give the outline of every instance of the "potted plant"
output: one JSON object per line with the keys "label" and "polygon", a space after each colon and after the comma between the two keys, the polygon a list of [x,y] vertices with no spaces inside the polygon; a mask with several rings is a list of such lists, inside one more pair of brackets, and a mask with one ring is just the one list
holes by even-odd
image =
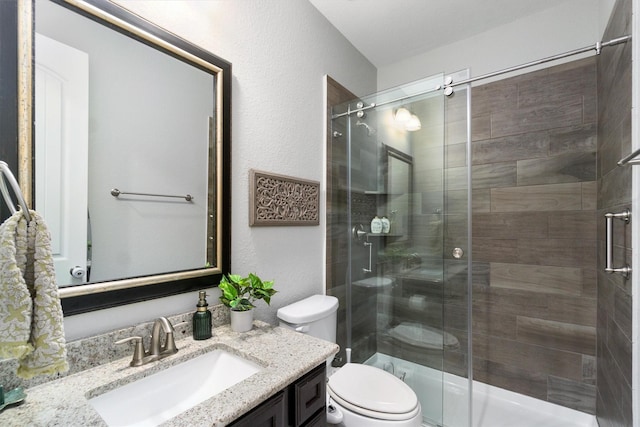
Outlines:
{"label": "potted plant", "polygon": [[269,306],[271,297],[277,292],[273,287],[273,281],[263,281],[256,275],[251,273],[246,277],[242,277],[238,275],[229,274],[228,276],[223,275],[219,285],[221,292],[220,301],[225,305],[230,308],[231,326],[232,330],[239,332],[244,332],[249,331],[252,327],[254,302],[258,300],[263,299]]}

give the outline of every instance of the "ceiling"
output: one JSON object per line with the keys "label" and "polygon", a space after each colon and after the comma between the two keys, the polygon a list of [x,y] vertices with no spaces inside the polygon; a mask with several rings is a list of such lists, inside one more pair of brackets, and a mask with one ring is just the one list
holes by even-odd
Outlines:
{"label": "ceiling", "polygon": [[351,43],[377,67],[381,67],[453,42],[471,37],[487,30],[558,5],[566,0],[373,0],[309,0]]}

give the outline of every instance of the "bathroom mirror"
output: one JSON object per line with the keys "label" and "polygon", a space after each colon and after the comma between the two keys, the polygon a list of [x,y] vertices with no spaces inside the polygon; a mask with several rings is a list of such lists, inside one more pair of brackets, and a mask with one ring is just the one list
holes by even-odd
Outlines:
{"label": "bathroom mirror", "polygon": [[[17,13],[18,27],[19,69],[24,75],[19,81],[19,109],[18,150],[19,180],[29,204],[42,213],[53,235],[57,278],[65,314],[73,314],[214,286],[223,272],[229,271],[230,239],[230,110],[231,64],[106,0],[36,0],[33,6],[23,1]],[[71,249],[75,241],[78,253]]]}
{"label": "bathroom mirror", "polygon": [[383,145],[383,168],[386,179],[386,184],[387,204],[386,211],[391,223],[391,233],[398,236],[397,241],[409,240],[411,233],[413,173],[413,158],[407,154],[399,150],[387,145]]}

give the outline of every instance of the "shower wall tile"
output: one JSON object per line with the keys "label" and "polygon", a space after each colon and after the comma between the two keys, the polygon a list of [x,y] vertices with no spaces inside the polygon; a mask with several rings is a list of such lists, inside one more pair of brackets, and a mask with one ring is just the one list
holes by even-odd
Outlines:
{"label": "shower wall tile", "polygon": [[472,167],[472,189],[482,188],[505,187],[515,186],[517,182],[517,167],[516,162],[499,162],[501,163],[496,163],[477,165]]}
{"label": "shower wall tile", "polygon": [[549,236],[556,239],[579,239],[585,236],[594,236],[597,230],[596,221],[596,211],[569,211],[567,212],[557,212],[549,216]]}
{"label": "shower wall tile", "polygon": [[597,209],[597,182],[596,181],[592,182],[582,182],[582,210],[590,210],[592,211]]}
{"label": "shower wall tile", "polygon": [[[597,277],[597,378],[596,413],[600,427],[626,427],[632,425],[632,382],[631,313],[638,308],[632,307],[630,281],[618,275],[604,273],[604,222],[601,217],[606,212],[619,212],[631,205],[631,181],[632,167],[617,167],[617,161],[631,151],[631,129],[632,63],[631,54],[633,41],[605,49],[597,59],[598,162],[597,167],[598,193],[597,203],[598,213],[598,229],[597,234],[599,251]],[[617,0],[603,39],[608,39],[631,33],[632,0]],[[614,224],[614,263],[622,265],[630,260],[632,253],[630,237],[634,221],[628,225]]]}
{"label": "shower wall tile", "polygon": [[595,180],[596,172],[595,155],[595,151],[587,153],[570,153],[547,158],[543,160],[538,159],[522,160],[517,162],[517,179],[518,185],[552,184],[559,183],[591,181]]}
{"label": "shower wall tile", "polygon": [[[472,140],[473,196],[479,199],[473,203],[473,256],[478,265],[474,266],[473,305],[474,378],[501,387],[591,413],[595,412],[593,375],[596,349],[596,243],[598,224],[597,208],[596,115],[596,64],[592,57],[475,87],[472,94],[472,122],[483,125]],[[610,293],[611,304],[615,305],[615,293]]]}
{"label": "shower wall tile", "polygon": [[580,183],[570,183],[568,184],[554,184],[497,188],[491,188],[491,202],[492,212],[517,212],[540,211],[557,211],[578,210],[582,208],[582,197],[581,192],[582,188]]}
{"label": "shower wall tile", "polygon": [[[446,160],[448,168],[457,167],[464,167],[466,164],[466,143],[463,143],[447,145],[446,150]],[[463,139],[463,141],[466,141],[466,134]]]}
{"label": "shower wall tile", "polygon": [[524,212],[517,215],[506,213],[482,213],[474,214],[473,219],[473,237],[483,237],[495,239],[523,239],[548,238],[548,214],[544,212]]}
{"label": "shower wall tile", "polygon": [[465,120],[452,122],[448,121],[445,130],[445,144],[448,145],[465,143],[467,139],[467,123],[466,118]]}
{"label": "shower wall tile", "polygon": [[625,337],[632,337],[632,296],[625,291],[619,288],[616,288],[614,298],[614,315],[613,320],[618,327],[618,329]]}
{"label": "shower wall tile", "polygon": [[474,333],[489,336],[495,336],[510,339],[517,339],[517,316],[514,314],[509,314],[478,309],[474,313],[472,321],[473,329]]}
{"label": "shower wall tile", "polygon": [[548,376],[548,390],[547,401],[569,407],[585,412],[593,412],[596,402],[596,386],[579,381],[573,381],[558,377],[552,376]]}
{"label": "shower wall tile", "polygon": [[559,66],[531,73],[530,78],[524,78],[518,85],[518,107],[538,107],[547,105],[560,104],[567,101],[567,96],[588,95],[595,96],[596,80],[596,70],[592,67],[584,67],[582,61],[573,61],[569,67]]}
{"label": "shower wall tile", "polygon": [[597,140],[597,130],[595,120],[585,125],[568,129],[562,128],[558,130],[551,131],[549,138],[548,155],[553,156],[571,153],[595,153]]}
{"label": "shower wall tile", "polygon": [[490,189],[472,189],[472,210],[475,214],[475,212],[490,212],[491,205],[490,202]]}
{"label": "shower wall tile", "polygon": [[547,310],[545,314],[545,319],[553,321],[573,323],[591,327],[596,327],[596,312],[597,302],[596,298],[585,297],[584,295],[579,296],[571,295],[564,295],[554,294],[547,296]]}
{"label": "shower wall tile", "polygon": [[496,112],[492,115],[491,132],[491,137],[498,137],[523,133],[534,132],[546,129],[578,125],[582,124],[583,110],[583,99],[581,95],[574,95],[563,99],[560,103],[551,103],[540,105],[530,106]]}
{"label": "shower wall tile", "polygon": [[596,368],[596,356],[591,356],[583,355],[582,361],[583,371],[583,382],[588,384],[595,385],[596,383],[596,377],[597,373]]}
{"label": "shower wall tile", "polygon": [[[533,317],[544,315],[547,311],[548,303],[547,294],[520,290],[518,289],[507,289],[488,286],[483,283],[478,285],[474,283],[473,292],[473,309],[474,313],[479,310],[489,311],[495,313],[500,313]],[[488,336],[489,340],[492,337]]]}
{"label": "shower wall tile", "polygon": [[596,261],[596,249],[595,240],[575,239],[520,239],[518,242],[518,261],[523,264],[528,264],[588,268],[592,268]]}
{"label": "shower wall tile", "polygon": [[472,117],[471,122],[472,129],[471,130],[472,134],[471,141],[485,140],[491,137],[491,115],[487,114],[488,115]]}
{"label": "shower wall tile", "polygon": [[582,288],[582,273],[580,268],[567,268],[544,265],[508,264],[491,262],[490,282],[492,287],[508,289],[516,289],[548,294],[576,295],[580,296]]}
{"label": "shower wall tile", "polygon": [[[447,191],[444,195],[444,201],[447,208],[447,212],[452,213],[466,213],[468,204],[468,189],[462,190],[455,190]],[[433,205],[430,209],[426,208],[424,202],[422,213],[427,214],[436,212],[436,208],[442,208],[442,192],[440,192],[438,202],[441,204],[438,206]]]}
{"label": "shower wall tile", "polygon": [[[594,268],[583,268],[583,296],[589,298],[597,298],[597,270]],[[596,315],[592,313],[594,316]]]}
{"label": "shower wall tile", "polygon": [[548,132],[535,133],[476,141],[472,145],[472,156],[474,165],[518,160],[545,157],[549,151],[549,142],[550,140]]}
{"label": "shower wall tile", "polygon": [[583,355],[595,355],[595,349],[596,331],[595,327],[578,325],[569,323],[552,321],[544,319],[518,316],[516,321],[517,323],[517,340],[532,344],[579,353]]}
{"label": "shower wall tile", "polygon": [[496,84],[477,86],[472,88],[472,117],[487,115],[498,112],[511,110],[517,108],[517,98],[518,86],[513,81],[503,80]]}
{"label": "shower wall tile", "polygon": [[483,261],[490,262],[492,261],[504,263],[513,263],[517,262],[517,239],[498,239],[478,237],[474,237],[472,241],[472,250],[474,261]]}

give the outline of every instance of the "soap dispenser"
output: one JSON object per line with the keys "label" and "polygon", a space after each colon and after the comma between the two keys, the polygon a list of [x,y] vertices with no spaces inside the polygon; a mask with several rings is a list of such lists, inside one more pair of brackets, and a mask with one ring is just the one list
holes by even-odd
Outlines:
{"label": "soap dispenser", "polygon": [[207,295],[205,291],[199,291],[199,300],[197,304],[197,310],[193,316],[193,338],[196,340],[204,340],[210,338],[212,335],[211,331],[212,327],[212,317],[211,313],[208,309],[208,304],[206,298]]}

